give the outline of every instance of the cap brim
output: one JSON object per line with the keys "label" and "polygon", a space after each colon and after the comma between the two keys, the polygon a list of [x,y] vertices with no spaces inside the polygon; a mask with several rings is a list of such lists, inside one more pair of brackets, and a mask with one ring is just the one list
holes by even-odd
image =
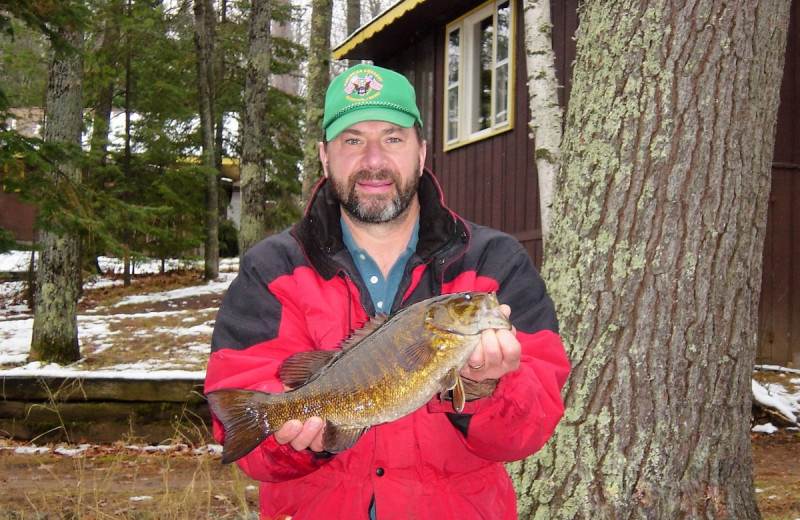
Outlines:
{"label": "cap brim", "polygon": [[343,131],[349,127],[355,124],[366,121],[382,121],[391,123],[403,127],[408,128],[412,126],[416,120],[414,116],[394,109],[382,107],[376,107],[366,107],[349,111],[332,122],[325,131],[327,141],[329,141],[333,139]]}

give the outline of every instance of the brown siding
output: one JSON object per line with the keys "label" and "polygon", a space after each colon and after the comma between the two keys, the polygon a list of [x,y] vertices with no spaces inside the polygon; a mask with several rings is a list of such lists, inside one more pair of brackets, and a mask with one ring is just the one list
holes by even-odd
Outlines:
{"label": "brown siding", "polygon": [[800,132],[797,127],[800,120],[800,55],[797,51],[800,47],[800,1],[792,2],[789,32],[777,127],[768,218],[763,257],[763,271],[757,357],[757,362],[762,363],[800,366],[800,206],[797,202],[800,198]]}
{"label": "brown siding", "polygon": [[33,242],[35,238],[34,226],[35,214],[35,209],[32,205],[20,202],[15,195],[4,192],[0,189],[0,228],[12,232],[17,240],[25,242]]}
{"label": "brown siding", "polygon": [[800,209],[792,202],[800,199],[800,169],[773,168],[772,192],[770,198],[767,232],[765,240],[763,274],[760,310],[759,343],[756,362],[800,366],[800,281]]}

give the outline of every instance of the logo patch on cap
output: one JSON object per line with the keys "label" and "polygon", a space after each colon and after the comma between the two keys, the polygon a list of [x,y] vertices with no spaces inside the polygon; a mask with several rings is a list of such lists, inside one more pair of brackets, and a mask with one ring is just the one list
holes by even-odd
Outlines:
{"label": "logo patch on cap", "polygon": [[346,95],[346,99],[350,101],[367,101],[375,98],[380,94],[380,90],[384,87],[381,76],[373,70],[369,69],[360,69],[348,76],[345,82],[344,91]]}

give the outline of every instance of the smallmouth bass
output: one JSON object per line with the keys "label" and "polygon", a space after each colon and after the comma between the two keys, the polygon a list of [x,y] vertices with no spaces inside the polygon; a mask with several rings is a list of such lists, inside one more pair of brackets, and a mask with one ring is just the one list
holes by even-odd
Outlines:
{"label": "smallmouth bass", "polygon": [[301,352],[289,357],[280,368],[279,376],[289,391],[282,393],[270,393],[239,389],[221,389],[206,393],[210,408],[223,424],[225,429],[222,463],[233,462],[250,452],[287,421],[293,419],[304,421],[314,415],[324,419],[323,445],[326,452],[337,453],[352,447],[369,427],[393,421],[416,411],[437,394],[453,390],[453,405],[456,412],[462,411],[466,400],[464,385],[459,373],[480,341],[481,332],[486,329],[511,329],[511,323],[501,310],[495,293],[463,292],[432,297],[409,306],[388,317],[374,318],[342,344],[342,350],[318,350]]}

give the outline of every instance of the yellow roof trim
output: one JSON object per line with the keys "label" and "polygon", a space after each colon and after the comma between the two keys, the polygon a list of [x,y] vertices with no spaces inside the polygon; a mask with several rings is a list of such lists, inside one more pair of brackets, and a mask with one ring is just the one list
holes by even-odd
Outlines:
{"label": "yellow roof trim", "polygon": [[397,3],[375,18],[372,21],[355,32],[337,47],[333,51],[333,59],[338,60],[357,46],[373,37],[403,15],[420,4],[424,3],[427,0],[404,0]]}

